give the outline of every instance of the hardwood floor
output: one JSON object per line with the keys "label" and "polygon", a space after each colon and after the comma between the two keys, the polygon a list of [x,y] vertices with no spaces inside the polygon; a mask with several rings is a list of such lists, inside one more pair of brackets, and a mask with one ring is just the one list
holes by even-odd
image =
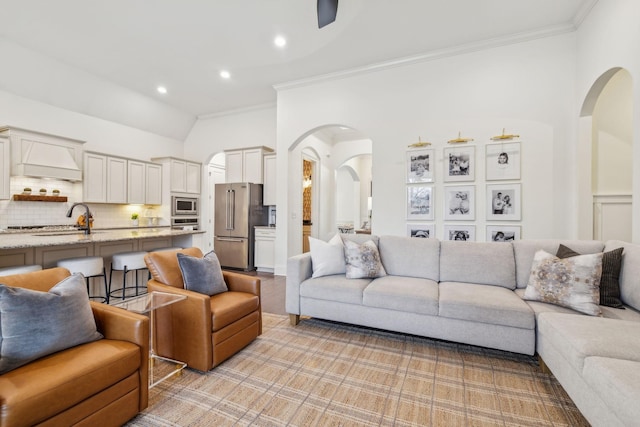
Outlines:
{"label": "hardwood floor", "polygon": [[262,308],[263,312],[284,315],[286,314],[285,307],[285,300],[286,276],[276,276],[270,273],[252,272],[243,272],[232,270],[228,270],[239,273],[257,276],[261,279],[261,286]]}

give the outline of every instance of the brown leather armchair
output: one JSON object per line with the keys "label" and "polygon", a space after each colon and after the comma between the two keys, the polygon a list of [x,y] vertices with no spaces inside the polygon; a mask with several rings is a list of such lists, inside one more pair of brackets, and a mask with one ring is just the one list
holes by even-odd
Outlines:
{"label": "brown leather armchair", "polygon": [[210,296],[184,289],[184,284],[177,258],[178,252],[197,257],[204,256],[198,247],[174,251],[149,252],[145,257],[146,264],[153,277],[147,284],[148,292],[155,291],[184,295],[188,298],[175,304],[156,310],[155,351],[162,356],[185,362],[191,368],[202,371],[207,371],[218,365],[246,346],[262,333],[260,286],[260,279],[256,277],[224,271],[223,276],[230,291]]}
{"label": "brown leather armchair", "polygon": [[[0,380],[0,426],[66,425],[120,426],[148,406],[149,319],[145,316],[129,312],[122,309],[91,301],[91,307],[95,318],[97,329],[103,335],[104,339],[76,346],[41,358],[1,375]],[[45,292],[71,274],[65,268],[53,268],[40,271],[1,277],[0,282],[9,286],[26,288]]]}

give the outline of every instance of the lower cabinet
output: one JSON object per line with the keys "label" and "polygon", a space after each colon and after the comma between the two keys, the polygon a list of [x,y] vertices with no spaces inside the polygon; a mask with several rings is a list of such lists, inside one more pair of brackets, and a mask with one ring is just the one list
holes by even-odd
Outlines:
{"label": "lower cabinet", "polygon": [[268,272],[273,273],[275,264],[275,228],[271,227],[255,227],[255,243],[254,264],[258,271],[263,272]]}

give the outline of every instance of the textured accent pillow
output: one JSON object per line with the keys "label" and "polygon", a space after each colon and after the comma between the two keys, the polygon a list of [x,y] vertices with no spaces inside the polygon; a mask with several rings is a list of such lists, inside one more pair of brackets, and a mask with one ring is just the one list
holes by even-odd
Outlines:
{"label": "textured accent pillow", "polygon": [[342,274],[346,273],[346,267],[343,242],[340,236],[337,233],[328,243],[310,236],[309,239],[310,250],[312,262],[313,278],[325,276],[329,275]]}
{"label": "textured accent pillow", "polygon": [[228,291],[222,272],[220,263],[216,254],[213,251],[208,253],[202,258],[190,256],[182,253],[177,253],[178,262],[183,278],[185,289],[211,296]]}
{"label": "textured accent pillow", "polygon": [[89,301],[84,278],[79,272],[64,279],[46,292],[39,291],[0,284],[0,375],[37,359],[71,347],[101,339],[103,336],[98,332]]}
{"label": "textured accent pillow", "polygon": [[[621,300],[621,296],[619,279],[622,261],[622,255],[624,248],[623,247],[603,253],[602,266],[602,273],[600,281],[600,305],[624,309],[624,306]],[[581,255],[572,249],[560,244],[556,256],[562,259]]]}
{"label": "textured accent pillow", "polygon": [[534,257],[528,283],[524,295],[525,300],[541,301],[566,307],[589,315],[600,316],[601,312],[599,305],[599,285],[602,269],[602,253],[582,255],[564,259],[559,258],[542,250],[538,250]]}
{"label": "textured accent pillow", "polygon": [[344,244],[346,267],[346,277],[350,279],[361,278],[373,278],[386,276],[386,272],[382,264],[378,249],[375,243],[371,240],[365,242],[361,245],[345,239]]}

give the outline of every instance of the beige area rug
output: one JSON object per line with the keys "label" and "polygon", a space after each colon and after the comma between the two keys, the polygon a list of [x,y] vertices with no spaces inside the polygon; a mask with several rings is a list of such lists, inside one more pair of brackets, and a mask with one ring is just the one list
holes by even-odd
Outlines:
{"label": "beige area rug", "polygon": [[554,377],[541,372],[535,359],[527,356],[312,319],[303,320],[297,327],[290,327],[288,317],[264,313],[264,333],[247,348],[206,374],[186,369],[181,376],[170,379],[150,390],[150,407],[132,420],[129,426],[477,426],[589,426]]}

